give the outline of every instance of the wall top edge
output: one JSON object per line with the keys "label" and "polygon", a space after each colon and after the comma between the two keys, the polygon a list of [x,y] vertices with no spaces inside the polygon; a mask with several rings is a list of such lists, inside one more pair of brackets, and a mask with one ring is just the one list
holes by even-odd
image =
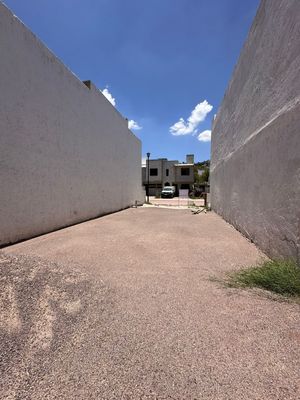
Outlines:
{"label": "wall top edge", "polygon": [[[100,96],[105,99],[114,110],[114,111],[122,121],[128,125],[126,118],[116,109],[116,107],[111,104],[103,94],[101,90],[91,81],[88,81],[91,83],[90,87],[86,84],[87,80],[82,80],[50,49],[29,27],[27,27],[25,23],[16,15],[14,13],[2,0],[0,0],[0,12],[5,13],[10,17],[12,21],[21,26],[24,31],[32,37],[35,41],[39,43],[48,54],[53,57],[58,64],[60,64],[68,76],[72,79],[78,84],[81,85],[84,89],[89,90],[93,93]],[[129,133],[139,142],[142,141],[128,128]]]}

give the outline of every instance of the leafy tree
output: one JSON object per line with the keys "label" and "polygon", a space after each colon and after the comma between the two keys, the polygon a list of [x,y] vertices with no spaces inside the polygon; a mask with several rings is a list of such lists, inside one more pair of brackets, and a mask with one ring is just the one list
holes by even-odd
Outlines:
{"label": "leafy tree", "polygon": [[[208,161],[199,162],[194,165],[194,179],[195,183],[201,184],[209,181],[209,174],[210,160],[206,160]],[[199,171],[201,171],[200,173],[199,175]]]}

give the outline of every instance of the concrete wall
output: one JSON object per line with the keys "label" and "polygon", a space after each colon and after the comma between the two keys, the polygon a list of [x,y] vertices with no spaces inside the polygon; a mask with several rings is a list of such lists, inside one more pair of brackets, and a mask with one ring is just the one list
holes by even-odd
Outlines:
{"label": "concrete wall", "polygon": [[211,196],[212,208],[252,240],[272,257],[292,257],[299,260],[300,256],[300,79],[300,0],[263,0],[260,6],[223,101],[213,125],[211,164]]}
{"label": "concrete wall", "polygon": [[[157,176],[153,176],[149,175],[149,183],[156,183],[163,184],[168,181],[171,185],[175,180],[175,171],[174,164],[179,162],[177,161],[171,161],[164,159],[152,159],[154,160],[149,159],[150,169],[155,168],[157,168],[158,172]],[[148,171],[148,160],[146,160],[146,168],[144,169],[143,178],[143,183],[145,184],[147,183],[148,175],[147,177]],[[166,173],[166,169],[169,169],[169,174],[167,177]]]}
{"label": "concrete wall", "polygon": [[[171,185],[174,183],[175,183],[176,176],[175,175],[175,169],[174,164],[178,162],[179,161],[171,160],[165,160],[164,159],[163,164],[162,177],[163,185],[164,187],[166,183],[170,183],[168,184]],[[167,177],[166,171],[168,168],[169,172],[168,176]]]}
{"label": "concrete wall", "polygon": [[[149,171],[149,181],[151,184],[154,183],[162,183],[163,171],[163,161],[162,159],[158,159],[156,160],[149,160],[150,167],[150,171],[152,169],[157,169],[157,175],[155,175],[151,176]],[[146,160],[146,184],[148,180],[148,160]]]}
{"label": "concrete wall", "polygon": [[70,71],[0,2],[0,203],[0,245],[24,239],[65,226],[128,207],[137,200],[142,201],[141,172],[140,168],[141,152],[141,143],[128,129],[127,122],[99,91],[92,85],[90,89],[84,84]]}
{"label": "concrete wall", "polygon": [[[178,166],[179,165],[175,166],[175,177],[176,183],[180,183],[193,184],[194,182],[194,166],[192,165],[182,165]],[[189,170],[189,175],[182,175],[182,168],[188,168]]]}

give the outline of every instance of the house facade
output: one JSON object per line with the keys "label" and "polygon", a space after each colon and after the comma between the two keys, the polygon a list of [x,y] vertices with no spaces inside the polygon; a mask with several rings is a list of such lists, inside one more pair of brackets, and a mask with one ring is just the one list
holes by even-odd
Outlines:
{"label": "house facade", "polygon": [[147,188],[148,180],[148,171],[149,173],[149,195],[152,196],[159,195],[164,186],[175,186],[177,195],[180,189],[186,189],[191,190],[194,183],[194,155],[191,154],[186,156],[186,163],[181,163],[177,160],[169,160],[165,158],[157,159],[150,159],[148,164],[148,159],[145,166],[142,167],[142,182],[146,189]]}

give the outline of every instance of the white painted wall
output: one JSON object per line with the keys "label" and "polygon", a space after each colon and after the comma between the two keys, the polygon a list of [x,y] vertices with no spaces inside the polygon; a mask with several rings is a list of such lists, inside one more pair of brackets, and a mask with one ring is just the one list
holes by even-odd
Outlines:
{"label": "white painted wall", "polygon": [[[157,176],[151,176],[149,173],[149,182],[150,184],[154,183],[158,183],[162,184],[165,182],[175,182],[176,177],[175,174],[175,169],[174,164],[178,163],[178,161],[177,160],[155,159],[151,160],[150,158],[149,162],[150,166],[150,171],[152,168],[157,169]],[[148,165],[148,160],[146,160],[146,167],[144,171],[143,179],[143,183],[146,184],[147,183]],[[169,174],[167,177],[166,173],[166,169],[169,169]]]}
{"label": "white painted wall", "polygon": [[268,254],[273,257],[291,257],[300,260],[300,92],[300,0],[262,0],[257,14],[213,126],[211,164],[211,207],[257,244]]}
{"label": "white painted wall", "polygon": [[128,207],[137,201],[143,201],[140,166],[141,154],[141,143],[128,129],[127,122],[94,85],[90,90],[48,50],[4,5],[0,2],[0,212],[0,246]]}

